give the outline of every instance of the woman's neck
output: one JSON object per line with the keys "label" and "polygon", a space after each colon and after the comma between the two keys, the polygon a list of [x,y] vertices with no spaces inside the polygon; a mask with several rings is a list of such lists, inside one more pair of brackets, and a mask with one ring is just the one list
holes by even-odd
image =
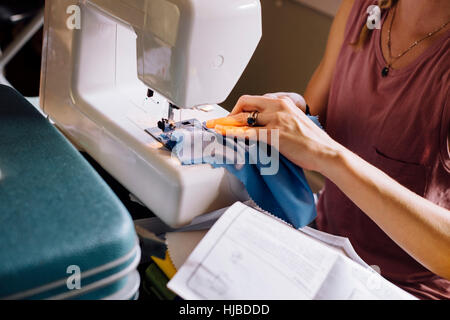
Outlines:
{"label": "woman's neck", "polygon": [[450,20],[450,0],[399,0],[398,5],[398,11],[397,16],[400,24],[409,30],[410,33],[414,35],[421,36],[430,32]]}

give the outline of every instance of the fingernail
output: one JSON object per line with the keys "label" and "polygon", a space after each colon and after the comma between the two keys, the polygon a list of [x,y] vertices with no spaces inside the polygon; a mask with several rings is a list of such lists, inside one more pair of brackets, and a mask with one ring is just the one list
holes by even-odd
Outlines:
{"label": "fingernail", "polygon": [[207,128],[211,129],[215,127],[215,120],[210,120],[206,122],[206,124]]}

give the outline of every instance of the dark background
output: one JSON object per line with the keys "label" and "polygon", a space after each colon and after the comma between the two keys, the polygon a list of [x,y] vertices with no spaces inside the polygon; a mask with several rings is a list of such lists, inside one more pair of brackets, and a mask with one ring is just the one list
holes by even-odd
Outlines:
{"label": "dark background", "polygon": [[[40,69],[42,46],[42,28],[25,46],[13,59],[5,68],[5,75],[9,82],[25,96],[39,96]],[[44,0],[0,0],[0,48],[3,52],[13,39],[44,5]],[[19,19],[16,21],[10,21],[13,19]]]}

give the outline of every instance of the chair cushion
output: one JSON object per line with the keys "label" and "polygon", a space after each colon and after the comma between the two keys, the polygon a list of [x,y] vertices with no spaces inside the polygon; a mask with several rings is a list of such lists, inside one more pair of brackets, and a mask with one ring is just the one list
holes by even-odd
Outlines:
{"label": "chair cushion", "polygon": [[69,277],[66,269],[72,265],[80,266],[82,273],[117,260],[129,254],[136,246],[136,236],[131,218],[126,209],[96,172],[58,130],[15,90],[4,86],[0,86],[0,280],[0,297],[5,297]]}

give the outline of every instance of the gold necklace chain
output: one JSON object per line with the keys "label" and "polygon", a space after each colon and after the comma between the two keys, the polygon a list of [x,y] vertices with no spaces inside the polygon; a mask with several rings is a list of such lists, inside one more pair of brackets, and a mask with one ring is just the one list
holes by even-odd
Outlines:
{"label": "gold necklace chain", "polygon": [[429,38],[443,29],[450,23],[450,20],[440,26],[440,27],[433,31],[428,33],[426,36],[412,43],[407,49],[396,56],[394,58],[392,55],[392,43],[391,34],[394,20],[395,20],[397,10],[397,6],[395,6],[389,29],[388,30],[388,45],[387,43],[389,56],[390,61],[382,71],[382,76],[385,77],[387,76],[391,68],[393,63],[405,55],[419,44]]}

